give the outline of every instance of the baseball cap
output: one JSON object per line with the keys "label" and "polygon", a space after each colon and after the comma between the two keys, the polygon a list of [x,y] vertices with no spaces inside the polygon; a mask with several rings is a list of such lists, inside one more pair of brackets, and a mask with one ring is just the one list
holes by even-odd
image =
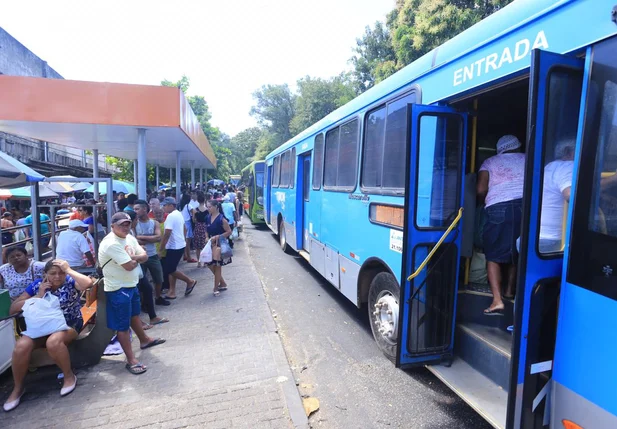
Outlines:
{"label": "baseball cap", "polygon": [[69,221],[69,228],[72,229],[80,227],[88,228],[88,224],[87,224],[82,221],[78,219],[74,219]]}
{"label": "baseball cap", "polygon": [[223,201],[230,201],[230,197],[229,195],[225,195],[223,198]]}
{"label": "baseball cap", "polygon": [[118,225],[123,223],[127,221],[131,223],[131,217],[125,212],[117,212],[119,213],[115,213],[112,217],[112,224]]}
{"label": "baseball cap", "polygon": [[166,197],[165,199],[164,197],[162,204],[163,206],[168,205],[176,205],[176,201],[175,198],[171,197]]}

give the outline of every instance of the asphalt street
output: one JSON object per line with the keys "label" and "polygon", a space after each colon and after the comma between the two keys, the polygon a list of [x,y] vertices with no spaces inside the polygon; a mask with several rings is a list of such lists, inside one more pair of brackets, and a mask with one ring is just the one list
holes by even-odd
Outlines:
{"label": "asphalt street", "polygon": [[468,428],[479,429],[492,427],[425,368],[406,371],[398,369],[381,354],[373,340],[367,316],[322,278],[301,256],[284,254],[279,246],[277,237],[266,227],[255,228],[245,219],[244,237],[249,244],[250,256],[264,285],[266,296],[277,325],[289,361],[301,395],[318,399],[321,407],[308,418],[312,428],[350,429],[355,428]]}

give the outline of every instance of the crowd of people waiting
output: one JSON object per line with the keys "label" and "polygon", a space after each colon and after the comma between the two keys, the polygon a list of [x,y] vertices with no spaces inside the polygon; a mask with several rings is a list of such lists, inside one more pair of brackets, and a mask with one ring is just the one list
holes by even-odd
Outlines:
{"label": "crowd of people waiting", "polygon": [[[81,310],[81,293],[97,284],[94,277],[80,273],[80,269],[97,262],[103,274],[108,327],[117,333],[117,338],[127,359],[126,369],[133,374],[143,374],[148,368],[136,359],[131,347],[129,327],[134,331],[139,340],[141,350],[163,344],[165,339],[148,337],[145,331],[170,319],[157,317],[155,306],[168,306],[176,297],[176,284],[178,279],[186,284],[184,296],[189,296],[197,285],[197,280],[191,278],[178,269],[181,260],[209,268],[214,276],[213,295],[218,296],[229,287],[222,276],[222,267],[232,262],[231,258],[214,251],[226,239],[233,248],[232,235],[241,218],[243,199],[241,192],[230,186],[211,189],[207,192],[187,189],[178,205],[175,199],[164,192],[152,194],[149,201],[138,199],[136,195],[114,194],[114,210],[109,227],[105,223],[106,215],[94,219],[92,207],[84,205],[73,213],[66,229],[57,236],[56,259],[46,262],[31,261],[25,246],[13,246],[6,249],[4,265],[0,266],[0,288],[8,289],[11,300],[10,315],[19,315],[28,299],[54,296],[58,301],[66,322],[65,329],[38,337],[28,336],[28,330],[22,332],[13,352],[12,362],[14,386],[2,409],[9,412],[18,406],[25,391],[24,384],[33,349],[44,347],[63,373],[62,397],[75,390],[77,378],[72,371],[68,349],[69,344],[76,339],[84,325]],[[201,253],[208,242],[213,250],[211,260],[203,263],[198,261]],[[100,240],[98,254],[93,250],[91,234],[96,227]],[[142,304],[150,319],[148,324],[140,319]],[[192,258],[192,245],[198,259]]]}

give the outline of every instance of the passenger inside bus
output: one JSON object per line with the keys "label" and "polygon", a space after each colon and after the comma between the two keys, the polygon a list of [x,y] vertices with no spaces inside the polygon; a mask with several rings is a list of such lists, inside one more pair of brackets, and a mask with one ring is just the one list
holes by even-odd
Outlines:
{"label": "passenger inside bus", "polygon": [[477,181],[477,194],[479,202],[485,203],[486,211],[486,220],[483,233],[484,250],[487,262],[487,272],[493,300],[489,307],[484,310],[486,316],[503,315],[504,306],[501,290],[503,276],[507,279],[507,285],[504,297],[513,299],[516,280],[516,266],[518,255],[516,248],[516,240],[519,235],[522,215],[522,201],[524,182],[525,155],[520,153],[521,145],[520,141],[514,135],[505,135],[499,139],[496,145],[497,155],[488,158],[480,168]]}

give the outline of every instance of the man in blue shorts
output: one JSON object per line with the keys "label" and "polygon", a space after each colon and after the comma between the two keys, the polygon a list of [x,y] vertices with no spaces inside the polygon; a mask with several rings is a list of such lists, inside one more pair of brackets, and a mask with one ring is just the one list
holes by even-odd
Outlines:
{"label": "man in blue shorts", "polygon": [[159,338],[153,339],[146,335],[139,317],[141,306],[139,294],[137,287],[141,270],[140,263],[145,263],[148,259],[147,254],[133,236],[129,234],[132,222],[130,216],[124,212],[118,212],[112,216],[112,230],[102,241],[99,248],[99,262],[103,268],[104,280],[104,288],[106,295],[107,326],[117,332],[118,340],[127,358],[126,369],[133,374],[143,374],[148,368],[137,360],[132,350],[129,332],[129,326],[133,329],[140,341],[140,348],[144,349],[164,343],[164,339]]}

